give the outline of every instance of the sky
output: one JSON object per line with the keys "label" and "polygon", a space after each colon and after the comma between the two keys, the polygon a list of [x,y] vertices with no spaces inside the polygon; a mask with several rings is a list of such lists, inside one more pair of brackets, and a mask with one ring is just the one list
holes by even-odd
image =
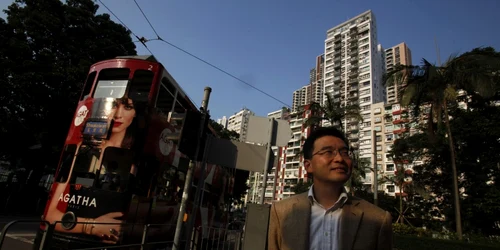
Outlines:
{"label": "sky", "polygon": [[[372,10],[376,18],[379,42],[385,49],[405,41],[412,52],[413,64],[420,64],[422,57],[437,64],[437,43],[442,63],[452,54],[467,52],[476,47],[491,46],[500,52],[500,33],[497,28],[500,23],[500,0],[331,0],[214,0],[210,1],[196,0],[136,0],[161,38],[201,58],[258,88],[291,107],[293,91],[309,83],[309,70],[315,66],[315,57],[323,53],[327,30],[367,10]],[[205,85],[213,88],[208,108],[213,119],[231,115],[246,107],[260,116],[279,109],[285,105],[171,46],[159,41],[149,41],[148,47],[199,107]],[[150,39],[157,37],[133,0],[102,0],[136,35]],[[150,54],[141,44],[136,44],[138,54]],[[0,0],[0,8],[5,9],[13,0]],[[98,13],[109,12],[102,5]]]}

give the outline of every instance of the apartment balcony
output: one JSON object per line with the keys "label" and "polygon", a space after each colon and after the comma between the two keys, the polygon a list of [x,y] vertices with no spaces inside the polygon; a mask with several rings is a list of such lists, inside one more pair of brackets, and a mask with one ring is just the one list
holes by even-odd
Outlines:
{"label": "apartment balcony", "polygon": [[393,133],[396,134],[401,134],[408,131],[407,130],[406,128],[401,128],[403,129],[394,130]]}
{"label": "apartment balcony", "polygon": [[359,82],[358,78],[351,78],[346,82],[349,84],[354,83],[358,83]]}
{"label": "apartment balcony", "polygon": [[350,141],[358,141],[359,139],[359,137],[357,133],[353,133],[349,135],[348,138]]}
{"label": "apartment balcony", "polygon": [[294,122],[290,124],[290,128],[293,129],[300,128],[302,127],[302,123],[300,122]]}
{"label": "apartment balcony", "polygon": [[[356,86],[352,86],[354,87],[349,87],[348,86],[347,91],[352,93],[353,92],[357,92],[358,91],[358,87]],[[357,98],[357,95],[356,96]]]}
{"label": "apartment balcony", "polygon": [[348,76],[351,78],[357,77],[359,75],[357,71],[352,71],[348,73]]}
{"label": "apartment balcony", "polygon": [[349,95],[348,98],[351,99],[358,99],[358,95],[356,94],[352,94],[354,95]]}
{"label": "apartment balcony", "polygon": [[397,110],[392,110],[392,114],[394,115],[398,115],[404,113],[405,113],[408,111],[404,109],[399,109]]}
{"label": "apartment balcony", "polygon": [[409,122],[409,120],[405,118],[401,119],[396,119],[391,122],[394,124],[400,124]]}
{"label": "apartment balcony", "polygon": [[362,33],[366,31],[369,31],[369,27],[367,26],[358,30],[358,33]]}

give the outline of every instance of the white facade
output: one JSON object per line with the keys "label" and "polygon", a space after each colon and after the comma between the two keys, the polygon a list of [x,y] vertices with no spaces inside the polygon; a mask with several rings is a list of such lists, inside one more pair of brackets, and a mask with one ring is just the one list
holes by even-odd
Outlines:
{"label": "white facade", "polygon": [[299,111],[300,107],[310,104],[314,102],[321,103],[323,102],[323,84],[322,80],[319,80],[319,81],[313,84],[309,84],[302,87],[293,92],[292,112],[296,112]]}
{"label": "white facade", "polygon": [[228,120],[226,116],[221,117],[223,118],[217,120],[217,123],[221,125],[222,126],[227,129],[228,125]]}
{"label": "white facade", "polygon": [[[335,102],[339,102],[343,105],[358,104],[362,115],[364,119],[359,124],[354,121],[345,121],[343,125],[346,130],[349,140],[355,147],[359,145],[360,136],[372,129],[371,111],[373,103],[384,102],[384,89],[382,80],[384,72],[384,52],[382,47],[377,40],[377,33],[375,17],[371,11],[371,9],[329,30],[325,42],[325,48],[324,93],[330,94],[333,98]],[[365,157],[367,158],[371,156],[371,150],[360,151],[360,157]],[[371,148],[371,143],[367,143],[366,146]]]}
{"label": "white facade", "polygon": [[267,116],[268,118],[281,119],[286,119],[288,116],[290,112],[290,110],[289,109],[284,107],[284,108],[268,113]]}
{"label": "white facade", "polygon": [[293,93],[292,112],[295,112],[299,110],[299,108],[307,104],[307,100],[306,98],[308,94],[308,90],[307,85],[306,85],[297,90],[296,89]]}
{"label": "white facade", "polygon": [[228,122],[227,129],[230,130],[237,132],[240,136],[240,141],[246,141],[246,133],[247,133],[249,117],[253,115],[255,115],[255,113],[246,108],[243,108],[242,110],[229,117]]}
{"label": "white facade", "polygon": [[[407,45],[404,42],[390,48],[386,49],[384,54],[385,66],[386,71],[389,72],[393,70],[396,66],[401,65],[412,65],[412,60],[411,51]],[[397,84],[386,86],[387,90],[386,91],[386,102],[390,104],[397,103],[399,100],[399,95],[400,87],[402,87]]]}

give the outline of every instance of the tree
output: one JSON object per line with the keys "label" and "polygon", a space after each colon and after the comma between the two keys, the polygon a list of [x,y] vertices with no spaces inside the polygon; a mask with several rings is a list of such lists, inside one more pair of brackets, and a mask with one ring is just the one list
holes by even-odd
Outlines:
{"label": "tree", "polygon": [[494,223],[500,221],[500,183],[497,181],[500,177],[500,156],[498,153],[500,150],[500,129],[498,125],[500,122],[500,107],[488,106],[478,107],[472,110],[465,110],[458,108],[451,109],[450,113],[453,118],[451,125],[452,131],[455,135],[456,149],[458,157],[457,164],[463,180],[460,187],[464,189],[467,195],[462,202],[462,208],[464,220],[464,230],[473,231],[487,235],[499,235],[500,230]]}
{"label": "tree", "polygon": [[333,126],[337,128],[341,131],[345,133],[345,130],[342,126],[342,122],[348,119],[353,119],[357,122],[362,121],[362,117],[360,114],[360,110],[359,105],[353,104],[345,106],[340,102],[335,102],[330,94],[326,93],[325,96],[326,100],[324,105],[315,102],[311,103],[310,107],[313,115],[304,122],[306,127],[321,126],[322,121],[327,121]]}
{"label": "tree", "polygon": [[[333,126],[343,132],[347,138],[346,132],[342,126],[342,122],[347,122],[348,119],[353,120],[357,123],[363,120],[360,111],[359,105],[353,104],[345,106],[340,102],[335,102],[331,95],[327,93],[325,96],[326,100],[324,105],[315,102],[310,104],[311,113],[312,115],[304,122],[304,126],[311,127],[321,126],[322,121],[328,121],[332,127]],[[364,178],[364,168],[366,168],[366,163],[360,161],[356,147],[352,150],[354,157],[355,155],[353,170],[351,177],[347,185],[354,196],[355,189],[360,190],[362,187],[362,182],[361,178]]]}
{"label": "tree", "polygon": [[229,130],[223,127],[222,125],[211,119],[210,120],[210,125],[216,132],[219,137],[223,139],[234,140],[239,140],[240,134],[232,130]]}
{"label": "tree", "polygon": [[413,104],[415,116],[417,118],[422,104],[430,105],[429,120],[429,134],[433,140],[436,132],[432,129],[433,119],[436,118],[438,122],[438,128],[441,128],[443,115],[445,120],[445,132],[448,139],[449,152],[452,171],[452,176],[454,200],[456,228],[458,237],[461,241],[463,235],[461,221],[460,200],[458,184],[458,174],[456,164],[453,136],[451,132],[450,121],[448,111],[448,106],[450,102],[455,102],[457,97],[457,90],[464,90],[468,93],[481,96],[488,98],[492,97],[498,90],[496,74],[500,71],[500,57],[490,48],[485,49],[476,49],[457,57],[452,55],[447,62],[442,66],[433,65],[423,58],[423,66],[408,66],[400,65],[393,71],[388,73],[385,79],[388,85],[397,84],[403,87],[401,98],[401,105],[406,106]]}
{"label": "tree", "polygon": [[[310,181],[304,182],[302,178],[292,189],[292,191],[296,194],[305,193],[303,192],[308,192],[308,191],[312,184],[312,181]],[[310,178],[309,180],[311,180]]]}
{"label": "tree", "polygon": [[370,162],[365,158],[361,158],[359,157],[359,153],[358,151],[354,151],[352,152],[353,162],[352,171],[351,176],[346,186],[350,189],[349,190],[353,196],[355,195],[357,190],[358,191],[363,190],[363,180],[366,176],[366,171],[367,169],[371,169],[370,166]]}
{"label": "tree", "polygon": [[397,186],[399,190],[399,216],[397,220],[402,224],[404,223],[404,215],[403,198],[404,196],[408,197],[412,191],[427,199],[430,195],[426,192],[424,187],[418,181],[414,181],[413,176],[413,171],[407,169],[406,165],[414,163],[415,160],[421,158],[421,152],[415,148],[417,145],[417,140],[410,140],[408,136],[401,137],[403,138],[395,140],[391,150],[389,153],[395,165],[396,169],[393,177],[385,177],[385,181],[391,182]]}
{"label": "tree", "polygon": [[[121,25],[113,22],[108,14],[96,14],[99,6],[91,0],[68,0],[64,3],[58,0],[17,0],[5,10],[7,22],[0,18],[0,57],[2,65],[0,100],[2,122],[0,126],[0,136],[2,141],[22,143],[5,143],[0,146],[1,158],[8,160],[14,165],[28,154],[27,149],[34,144],[41,144],[46,157],[39,159],[38,165],[25,165],[24,167],[33,169],[40,175],[44,165],[55,166],[59,158],[59,153],[62,146],[79,97],[84,80],[91,64],[101,60],[113,58],[120,55],[135,55],[136,51],[128,30]],[[38,184],[37,174],[33,174],[30,179]]]}

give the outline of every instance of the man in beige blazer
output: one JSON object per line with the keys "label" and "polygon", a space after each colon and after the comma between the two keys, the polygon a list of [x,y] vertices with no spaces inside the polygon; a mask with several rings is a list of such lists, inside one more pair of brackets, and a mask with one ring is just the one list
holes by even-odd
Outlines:
{"label": "man in beige blazer", "polygon": [[268,250],[386,250],[392,250],[392,219],[389,213],[366,201],[346,193],[344,185],[351,175],[352,171],[352,161],[347,141],[342,132],[332,127],[319,128],[312,132],[303,145],[304,167],[313,178],[313,184],[308,192],[297,195],[276,203],[271,206],[268,236]]}

